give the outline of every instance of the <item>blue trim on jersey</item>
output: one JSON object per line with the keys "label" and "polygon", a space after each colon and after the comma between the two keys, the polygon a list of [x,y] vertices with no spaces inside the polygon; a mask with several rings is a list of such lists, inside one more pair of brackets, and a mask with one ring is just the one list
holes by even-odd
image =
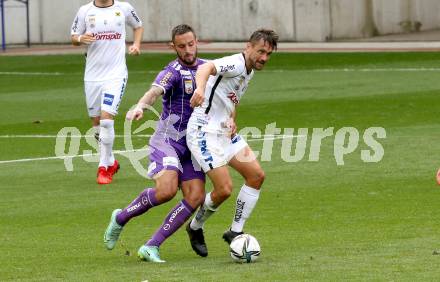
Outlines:
{"label": "blue trim on jersey", "polygon": [[122,87],[121,86],[120,96],[119,103],[118,103],[117,107],[118,109],[122,100],[122,98],[125,92],[126,82],[127,82],[127,78],[125,78],[124,77]]}

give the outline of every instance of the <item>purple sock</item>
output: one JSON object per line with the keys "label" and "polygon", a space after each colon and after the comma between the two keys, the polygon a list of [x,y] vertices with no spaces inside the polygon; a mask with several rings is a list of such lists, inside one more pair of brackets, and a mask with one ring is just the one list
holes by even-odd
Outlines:
{"label": "purple sock", "polygon": [[145,245],[152,246],[159,246],[170,236],[177,231],[194,212],[195,211],[183,198],[181,202],[180,202],[171,210],[161,226],[155,233],[152,237]]}
{"label": "purple sock", "polygon": [[155,189],[151,188],[147,188],[139,194],[139,196],[116,216],[116,221],[119,225],[123,226],[130,220],[134,217],[138,216],[144,213],[154,206],[158,205],[155,195]]}

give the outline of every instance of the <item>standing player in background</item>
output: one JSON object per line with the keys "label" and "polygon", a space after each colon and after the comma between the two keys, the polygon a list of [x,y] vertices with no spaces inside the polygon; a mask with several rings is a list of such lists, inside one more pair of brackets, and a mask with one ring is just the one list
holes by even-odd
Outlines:
{"label": "standing player in background", "polygon": [[159,255],[159,247],[164,241],[182,226],[185,222],[203,202],[205,195],[204,187],[205,181],[205,175],[200,169],[196,170],[193,165],[191,154],[186,144],[185,136],[187,124],[192,112],[190,102],[195,86],[195,75],[197,68],[205,62],[197,58],[197,39],[192,27],[183,24],[175,27],[172,31],[172,45],[178,58],[170,62],[157,76],[151,87],[139,101],[135,109],[127,113],[127,120],[138,120],[142,118],[144,109],[153,105],[158,97],[162,96],[163,111],[154,134],[151,138],[149,143],[151,151],[148,177],[155,179],[155,187],[146,189],[140,193],[136,199],[123,210],[117,209],[113,211],[110,222],[104,235],[104,242],[108,250],[113,249],[125,224],[131,219],[148,211],[149,209],[169,201],[175,196],[180,185],[184,198],[169,213],[161,226],[156,232],[138,251],[138,256],[143,260],[154,262],[164,262]]}
{"label": "standing player in background", "polygon": [[134,36],[134,43],[128,49],[130,55],[139,55],[143,31],[142,23],[133,7],[129,3],[110,0],[96,0],[81,7],[77,13],[71,29],[71,40],[73,45],[78,46],[83,44],[87,45],[86,65],[84,78],[87,109],[95,131],[95,136],[99,136],[100,150],[100,160],[98,168],[97,179],[97,184],[108,184],[112,182],[113,176],[119,169],[119,163],[113,156],[114,130],[114,118],[117,113],[123,95],[125,91],[128,75],[125,58],[126,23],[133,28]]}
{"label": "standing player in background", "polygon": [[[236,106],[245,92],[254,74],[254,70],[261,70],[269,59],[272,53],[277,47],[278,36],[273,30],[259,29],[252,34],[243,53],[221,58],[205,64],[198,69],[196,76],[196,89],[191,100],[191,105],[196,107],[188,123],[187,136],[187,143],[191,152],[213,183],[214,187],[213,191],[207,194],[204,202],[187,228],[194,231],[201,230],[205,222],[232,193],[232,180],[227,165],[231,166],[242,175],[245,181],[238,195],[235,213],[230,229],[223,234],[223,238],[228,244],[237,236],[243,233],[243,227],[246,220],[250,215],[259,197],[260,189],[265,177],[264,172],[247,143],[240,136],[235,134],[235,122],[231,122],[231,118],[235,119]],[[199,246],[206,248],[204,241],[198,242],[191,240],[194,250]]]}

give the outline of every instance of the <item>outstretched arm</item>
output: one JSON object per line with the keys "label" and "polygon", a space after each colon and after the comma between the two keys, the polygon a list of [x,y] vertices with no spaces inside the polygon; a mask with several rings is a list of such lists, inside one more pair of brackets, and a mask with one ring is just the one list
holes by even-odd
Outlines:
{"label": "outstretched arm", "polygon": [[199,106],[203,103],[204,99],[204,94],[206,86],[206,84],[208,80],[210,75],[216,75],[217,72],[214,63],[210,62],[209,62],[200,66],[197,71],[196,76],[196,88],[190,101],[191,105],[191,107],[195,107]]}
{"label": "outstretched arm", "polygon": [[143,116],[143,110],[148,107],[153,105],[158,97],[162,95],[165,91],[160,87],[153,85],[144,95],[138,102],[137,106],[126,114],[126,119],[131,120],[138,120],[142,118]]}

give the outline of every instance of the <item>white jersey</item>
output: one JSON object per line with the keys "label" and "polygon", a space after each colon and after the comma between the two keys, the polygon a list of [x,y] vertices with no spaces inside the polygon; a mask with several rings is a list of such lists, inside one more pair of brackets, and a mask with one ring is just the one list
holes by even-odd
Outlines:
{"label": "white jersey", "polygon": [[211,61],[214,63],[217,73],[215,76],[210,76],[207,82],[205,93],[205,99],[202,105],[194,109],[190,122],[192,122],[203,128],[202,130],[208,132],[214,132],[223,133],[228,130],[227,123],[235,109],[235,105],[239,103],[247,88],[250,80],[252,79],[254,73],[253,69],[248,75],[245,63],[244,53],[240,53]]}
{"label": "white jersey", "polygon": [[92,2],[81,7],[76,16],[71,29],[71,35],[81,35],[85,33],[92,33],[97,40],[87,47],[87,53],[86,66],[84,78],[85,81],[102,81],[127,77],[127,70],[125,58],[125,53],[126,49],[125,42],[126,34],[125,25],[126,23],[133,28],[141,27],[142,23],[133,7],[129,3],[125,2],[114,1],[113,5],[103,8],[98,7]]}

